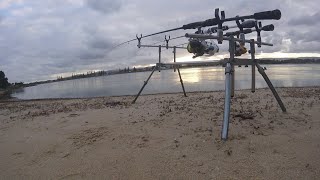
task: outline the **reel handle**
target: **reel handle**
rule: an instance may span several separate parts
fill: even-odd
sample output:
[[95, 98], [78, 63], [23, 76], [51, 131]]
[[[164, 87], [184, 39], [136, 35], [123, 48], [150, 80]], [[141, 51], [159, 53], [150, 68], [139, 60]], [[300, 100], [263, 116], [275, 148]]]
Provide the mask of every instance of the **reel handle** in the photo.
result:
[[260, 29], [263, 31], [273, 31], [274, 29], [274, 25], [272, 24], [264, 26]]
[[267, 11], [256, 13], [254, 13], [253, 17], [257, 20], [273, 20], [271, 19], [277, 20], [281, 19], [281, 11], [278, 9], [271, 11]]

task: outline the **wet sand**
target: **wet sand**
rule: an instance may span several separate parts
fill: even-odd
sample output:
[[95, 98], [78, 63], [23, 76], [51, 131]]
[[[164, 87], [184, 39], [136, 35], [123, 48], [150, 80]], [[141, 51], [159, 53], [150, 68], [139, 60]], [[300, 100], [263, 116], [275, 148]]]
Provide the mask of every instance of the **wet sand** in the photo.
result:
[[237, 91], [232, 101], [229, 132], [229, 141], [221, 142], [220, 137], [223, 114], [224, 92], [210, 92], [188, 93], [188, 98], [181, 94], [162, 94], [141, 96], [135, 104], [131, 104], [133, 96], [80, 99], [34, 100], [27, 101], [0, 102], [0, 179], [316, 179], [320, 177], [320, 87], [308, 88], [276, 88], [289, 112], [283, 113], [269, 89], [259, 89], [253, 94], [248, 90]]

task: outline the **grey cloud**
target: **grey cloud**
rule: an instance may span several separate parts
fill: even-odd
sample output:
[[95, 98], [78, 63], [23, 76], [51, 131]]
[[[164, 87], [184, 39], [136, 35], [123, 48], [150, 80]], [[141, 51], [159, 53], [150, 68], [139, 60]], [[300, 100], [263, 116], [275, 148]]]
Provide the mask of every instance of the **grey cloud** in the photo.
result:
[[296, 43], [291, 45], [293, 46], [290, 46], [290, 52], [295, 53], [319, 53], [320, 45], [320, 43], [318, 42], [307, 42], [305, 43]]
[[105, 39], [97, 39], [92, 41], [91, 40], [90, 45], [91, 47], [97, 49], [104, 49], [104, 50], [112, 48], [115, 45], [109, 41]]
[[105, 54], [101, 54], [89, 52], [85, 53], [83, 53], [79, 55], [79, 58], [83, 60], [95, 59], [104, 58], [105, 56]]
[[292, 40], [295, 43], [300, 41], [301, 42], [319, 42], [320, 44], [320, 37], [319, 32], [315, 29], [310, 29], [312, 28], [308, 29], [304, 32], [302, 32], [298, 29], [293, 30], [289, 31], [288, 35]]
[[318, 12], [312, 15], [305, 15], [289, 20], [288, 24], [291, 25], [315, 25], [319, 24], [320, 20], [319, 22], [320, 16], [320, 12]]
[[107, 14], [115, 12], [120, 10], [122, 4], [120, 0], [87, 0], [86, 2], [88, 6], [94, 10]]

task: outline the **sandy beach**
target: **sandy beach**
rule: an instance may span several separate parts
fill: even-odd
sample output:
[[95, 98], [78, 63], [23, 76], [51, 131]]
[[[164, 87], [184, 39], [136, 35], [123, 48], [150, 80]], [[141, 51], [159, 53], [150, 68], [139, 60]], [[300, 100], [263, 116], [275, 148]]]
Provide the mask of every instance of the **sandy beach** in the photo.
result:
[[187, 93], [188, 97], [184, 97], [182, 93], [174, 94], [145, 95], [140, 97], [135, 104], [131, 104], [133, 96], [95, 98], [85, 99], [72, 99], [13, 101], [0, 101], [0, 179], [316, 179], [320, 177], [320, 87], [304, 88], [276, 88], [287, 109], [288, 113], [283, 113], [269, 89], [259, 89], [253, 94], [248, 90], [236, 91], [232, 103], [229, 133], [229, 141], [221, 142], [220, 137], [223, 114], [224, 92], [209, 92]]

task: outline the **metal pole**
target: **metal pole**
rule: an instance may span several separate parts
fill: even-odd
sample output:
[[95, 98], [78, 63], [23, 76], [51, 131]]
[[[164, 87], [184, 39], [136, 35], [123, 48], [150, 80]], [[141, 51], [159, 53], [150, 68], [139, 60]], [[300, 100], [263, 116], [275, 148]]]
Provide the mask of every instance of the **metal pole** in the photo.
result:
[[183, 81], [181, 77], [180, 71], [178, 67], [177, 69], [179, 76], [181, 84], [183, 91], [185, 97], [187, 97], [184, 86]]
[[157, 67], [157, 64], [153, 69], [151, 73], [146, 81], [144, 81], [144, 83], [138, 94], [136, 96], [132, 103], [133, 105], [135, 103], [138, 98], [145, 87], [153, 74]]
[[235, 91], [235, 68], [233, 63], [232, 61], [231, 68], [231, 72], [232, 70], [231, 77], [231, 97], [234, 97]]
[[[173, 47], [174, 59], [174, 64], [176, 61], [176, 46]], [[176, 70], [175, 66], [173, 66], [174, 68], [174, 72], [176, 72]], [[180, 75], [180, 72], [179, 73]]]
[[230, 78], [231, 80], [231, 75], [232, 71], [230, 63], [227, 63], [225, 69], [225, 97], [224, 112], [223, 123], [221, 137], [222, 140], [227, 140], [228, 136], [229, 118], [230, 114], [230, 110], [231, 92], [231, 83]]
[[160, 71], [161, 65], [160, 67], [161, 59], [161, 45], [159, 45], [159, 64], [158, 69], [160, 73]]
[[286, 109], [281, 99], [275, 89], [270, 80], [266, 74], [263, 68], [257, 63], [256, 62], [256, 67], [257, 67], [260, 74], [261, 74], [268, 85], [277, 101], [281, 108], [283, 112], [286, 112]]
[[222, 130], [221, 135], [221, 139], [223, 140], [227, 140], [228, 136], [229, 119], [230, 115], [230, 111], [231, 93], [231, 80], [232, 68], [230, 62], [232, 62], [234, 60], [235, 52], [235, 44], [234, 37], [232, 36], [230, 36], [229, 43], [229, 49], [230, 55], [229, 62], [227, 62], [225, 69], [225, 97], [224, 112]]
[[252, 83], [251, 92], [254, 93], [255, 91], [255, 65], [256, 61], [255, 56], [255, 45], [254, 41], [255, 43], [254, 39], [251, 39], [250, 42], [250, 46], [251, 60], [253, 61], [252, 68]]

